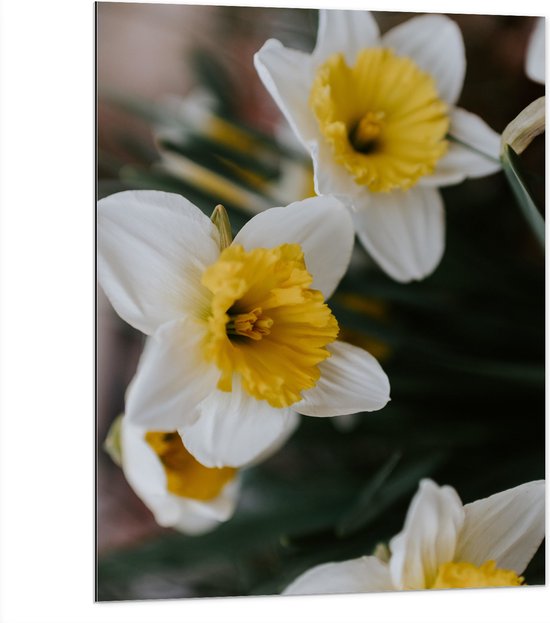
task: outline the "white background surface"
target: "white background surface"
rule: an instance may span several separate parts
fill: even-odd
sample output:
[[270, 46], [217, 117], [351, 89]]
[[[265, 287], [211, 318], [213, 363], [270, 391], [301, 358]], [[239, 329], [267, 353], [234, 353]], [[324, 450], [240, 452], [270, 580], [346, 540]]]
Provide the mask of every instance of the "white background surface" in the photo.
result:
[[[548, 619], [549, 591], [544, 588], [480, 590], [307, 598], [239, 598], [94, 604], [94, 242], [94, 4], [87, 0], [0, 0], [0, 73], [1, 87], [0, 166], [0, 285], [1, 289], [0, 430], [0, 622], [5, 623], [40, 623], [216, 621], [260, 622], [305, 621], [351, 623], [355, 621], [428, 623], [461, 622], [534, 623]], [[534, 15], [546, 12], [541, 1], [503, 2], [372, 1], [322, 3], [327, 7], [414, 11], [494, 13]], [[319, 7], [319, 2], [272, 2], [271, 6]], [[238, 0], [240, 5], [268, 4]]]

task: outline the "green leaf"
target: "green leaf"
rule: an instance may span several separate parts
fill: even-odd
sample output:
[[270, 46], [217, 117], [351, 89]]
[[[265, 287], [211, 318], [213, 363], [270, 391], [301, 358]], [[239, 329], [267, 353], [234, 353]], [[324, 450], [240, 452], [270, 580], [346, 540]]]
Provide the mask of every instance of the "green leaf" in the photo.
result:
[[348, 513], [341, 519], [336, 528], [336, 531], [339, 536], [346, 536], [355, 532], [363, 525], [363, 520], [371, 505], [375, 496], [381, 489], [399, 461], [401, 457], [400, 453], [396, 451], [388, 460], [373, 476], [361, 492], [356, 503]]
[[417, 488], [419, 480], [432, 474], [442, 463], [444, 458], [442, 453], [435, 452], [430, 456], [422, 458], [403, 466], [393, 477], [387, 478], [394, 468], [398, 458], [393, 457], [375, 476], [361, 495], [360, 500], [340, 521], [335, 528], [338, 536], [343, 537], [363, 529], [376, 519], [395, 503], [405, 496], [410, 494]]
[[509, 183], [520, 207], [523, 215], [528, 223], [540, 244], [544, 249], [545, 243], [545, 226], [544, 219], [538, 209], [520, 170], [520, 163], [519, 158], [510, 145], [505, 145], [501, 158], [503, 168]]

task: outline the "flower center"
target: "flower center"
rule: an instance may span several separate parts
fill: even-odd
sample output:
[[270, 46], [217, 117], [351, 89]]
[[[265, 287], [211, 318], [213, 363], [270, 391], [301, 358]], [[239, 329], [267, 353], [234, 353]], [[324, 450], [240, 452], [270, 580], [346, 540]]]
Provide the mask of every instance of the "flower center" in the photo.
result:
[[218, 496], [225, 485], [233, 479], [237, 470], [233, 468], [208, 468], [199, 463], [185, 448], [178, 432], [160, 432], [148, 431], [145, 436], [145, 440], [157, 455], [163, 466], [166, 475], [168, 491], [178, 496], [197, 500], [206, 501], [213, 499]]
[[369, 153], [375, 151], [377, 144], [377, 140], [381, 134], [383, 121], [385, 114], [384, 112], [374, 112], [368, 111], [359, 121], [350, 133], [349, 140], [356, 152]]
[[440, 565], [435, 581], [431, 588], [437, 589], [456, 588], [471, 588], [494, 587], [518, 586], [523, 583], [523, 577], [519, 577], [514, 571], [497, 568], [495, 561], [487, 561], [479, 567], [467, 562], [452, 562]]
[[434, 81], [430, 75], [422, 71], [411, 59], [397, 56], [389, 49], [373, 48], [359, 51], [354, 67], [348, 67], [342, 54], [333, 54], [318, 69], [311, 89], [309, 102], [322, 134], [330, 146], [336, 162], [345, 167], [357, 184], [366, 186], [372, 192], [386, 192], [396, 189], [406, 189], [415, 185], [422, 176], [430, 174], [447, 149], [445, 138], [449, 125], [446, 103], [439, 99]]
[[226, 325], [226, 331], [228, 335], [236, 335], [245, 336], [254, 340], [260, 340], [262, 337], [270, 334], [270, 330], [273, 324], [273, 320], [269, 317], [264, 315], [262, 309], [258, 307], [247, 313], [238, 313], [234, 315], [229, 315], [229, 321]]
[[207, 322], [207, 334], [203, 344], [203, 352], [206, 359], [215, 363], [221, 372], [218, 389], [231, 392], [233, 376], [238, 375], [246, 392], [255, 398], [266, 401], [276, 408], [286, 407], [300, 400], [303, 391], [314, 387], [320, 376], [318, 364], [331, 355], [325, 346], [337, 338], [338, 325], [319, 291], [311, 289], [312, 278], [306, 268], [303, 253], [298, 244], [285, 244], [271, 249], [261, 248], [246, 252], [241, 245], [233, 245], [223, 250], [218, 261], [203, 272], [202, 283], [212, 292], [211, 307]]

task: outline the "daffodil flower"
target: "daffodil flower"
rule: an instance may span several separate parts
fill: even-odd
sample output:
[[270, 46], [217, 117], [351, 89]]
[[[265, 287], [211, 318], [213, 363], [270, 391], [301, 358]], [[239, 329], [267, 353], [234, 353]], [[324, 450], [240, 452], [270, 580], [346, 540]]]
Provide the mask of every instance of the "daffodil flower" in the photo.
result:
[[468, 177], [484, 176], [499, 170], [499, 136], [478, 117], [456, 106], [464, 79], [466, 65], [463, 41], [458, 26], [446, 16], [430, 15], [416, 17], [380, 36], [377, 25], [370, 13], [361, 11], [321, 10], [316, 47], [311, 54], [284, 47], [278, 40], [268, 40], [255, 56], [255, 64], [260, 77], [313, 159], [317, 195], [337, 195], [352, 209], [358, 237], [375, 261], [394, 279], [403, 282], [422, 279], [436, 269], [444, 250], [444, 208], [438, 187], [457, 183]]
[[284, 594], [351, 593], [427, 589], [519, 586], [524, 580], [520, 576], [537, 550], [544, 536], [545, 481], [533, 481], [463, 506], [455, 490], [448, 486], [440, 487], [430, 480], [423, 480], [409, 508], [403, 530], [389, 542], [389, 556], [366, 556], [343, 562], [323, 564], [308, 570], [285, 589]]
[[127, 191], [100, 200], [98, 207], [98, 273], [103, 290], [122, 319], [149, 336], [126, 400], [126, 417], [149, 430], [181, 432], [185, 447], [206, 467], [239, 466], [247, 464], [284, 441], [296, 426], [297, 413], [314, 416], [331, 416], [381, 409], [389, 399], [389, 381], [377, 361], [363, 349], [337, 341], [338, 323], [325, 302], [347, 269], [353, 245], [353, 228], [348, 211], [333, 197], [314, 197], [256, 215], [241, 229], [232, 243], [198, 208], [179, 195], [152, 191]]
[[208, 468], [202, 465], [185, 449], [180, 436], [177, 432], [148, 431], [142, 427], [133, 425], [126, 416], [122, 416], [120, 427], [120, 450], [121, 466], [127, 480], [137, 495], [153, 513], [156, 521], [162, 526], [171, 527], [188, 535], [198, 535], [214, 529], [233, 515], [238, 500], [239, 486], [238, 471], [233, 468]]

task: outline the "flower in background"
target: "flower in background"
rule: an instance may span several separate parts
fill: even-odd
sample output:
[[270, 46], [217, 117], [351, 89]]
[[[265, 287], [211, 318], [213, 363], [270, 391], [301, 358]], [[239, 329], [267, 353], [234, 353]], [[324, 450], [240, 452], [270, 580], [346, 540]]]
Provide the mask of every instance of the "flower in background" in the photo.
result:
[[214, 529], [233, 515], [238, 498], [239, 488], [238, 471], [232, 468], [207, 468], [196, 461], [183, 445], [180, 435], [176, 432], [153, 432], [132, 424], [126, 416], [121, 416], [113, 423], [105, 445], [112, 457], [122, 468], [127, 480], [137, 495], [152, 512], [159, 525], [173, 528], [189, 535], [198, 535]]
[[544, 536], [545, 481], [533, 481], [463, 506], [455, 490], [448, 486], [439, 487], [432, 480], [423, 480], [409, 508], [402, 532], [391, 540], [389, 556], [366, 556], [343, 562], [323, 564], [311, 569], [300, 576], [286, 588], [284, 594], [354, 593], [419, 589], [468, 588], [519, 586], [524, 580], [520, 576], [537, 550]]
[[275, 203], [282, 204], [314, 195], [313, 176], [307, 155], [290, 130], [287, 135], [280, 131], [273, 146], [258, 132], [216, 112], [217, 100], [207, 89], [196, 89], [184, 98], [173, 96], [166, 98], [162, 110], [162, 123], [158, 123], [155, 129], [155, 140], [161, 157], [160, 168], [203, 192], [216, 197], [222, 203], [237, 206], [250, 214], [256, 214], [271, 207]]
[[262, 80], [313, 159], [316, 193], [339, 196], [353, 211], [356, 230], [364, 247], [390, 276], [401, 282], [422, 279], [433, 271], [441, 259], [444, 248], [444, 215], [442, 199], [437, 187], [458, 183], [468, 177], [484, 176], [499, 170], [499, 136], [478, 117], [455, 106], [463, 84], [466, 63], [462, 38], [456, 23], [443, 16], [431, 15], [416, 17], [380, 36], [376, 23], [369, 12], [321, 10], [316, 48], [311, 55], [284, 47], [278, 40], [268, 40], [255, 56], [255, 64]]
[[543, 84], [545, 83], [545, 18], [537, 18], [529, 43], [527, 51], [525, 69], [527, 76], [534, 81]]
[[246, 465], [285, 440], [296, 426], [296, 413], [315, 416], [332, 416], [381, 409], [389, 399], [389, 381], [375, 358], [362, 349], [337, 340], [338, 324], [325, 302], [347, 269], [353, 244], [353, 228], [348, 211], [333, 197], [313, 197], [282, 208], [272, 208], [254, 217], [241, 229], [233, 242], [224, 209], [214, 211], [213, 219], [221, 223], [218, 227], [197, 208], [179, 195], [152, 191], [127, 191], [102, 199], [98, 205], [98, 273], [102, 287], [121, 318], [149, 337], [127, 395], [126, 412], [130, 421], [152, 431], [180, 431], [185, 446], [199, 462], [209, 467]]

